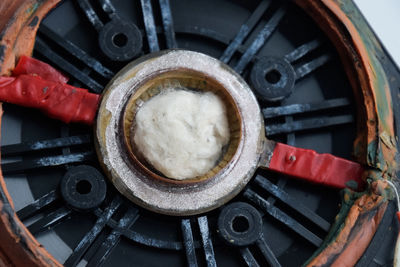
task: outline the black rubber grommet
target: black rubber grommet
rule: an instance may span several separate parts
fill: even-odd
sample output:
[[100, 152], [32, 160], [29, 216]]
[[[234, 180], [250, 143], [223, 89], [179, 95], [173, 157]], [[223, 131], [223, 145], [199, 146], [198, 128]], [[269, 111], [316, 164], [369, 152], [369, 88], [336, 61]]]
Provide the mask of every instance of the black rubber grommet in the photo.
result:
[[127, 61], [132, 59], [137, 56], [141, 52], [142, 48], [142, 36], [137, 26], [131, 23], [126, 22], [119, 20], [113, 20], [104, 25], [99, 34], [99, 45], [104, 54], [111, 60], [120, 61]]
[[252, 206], [246, 203], [242, 202], [235, 202], [223, 208], [219, 216], [218, 221], [218, 231], [223, 240], [228, 244], [234, 246], [247, 246], [252, 244], [259, 239], [262, 235], [262, 218], [259, 212]]
[[279, 101], [289, 96], [292, 92], [295, 82], [296, 75], [294, 70], [291, 64], [284, 59], [271, 57], [262, 57], [256, 62], [251, 70], [250, 79], [251, 84], [257, 95], [266, 101]]
[[80, 165], [72, 168], [68, 170], [62, 179], [60, 184], [61, 194], [64, 199], [68, 205], [77, 210], [88, 210], [93, 209], [99, 206], [104, 200], [106, 195], [107, 187], [105, 180], [103, 176], [96, 168], [86, 165]]

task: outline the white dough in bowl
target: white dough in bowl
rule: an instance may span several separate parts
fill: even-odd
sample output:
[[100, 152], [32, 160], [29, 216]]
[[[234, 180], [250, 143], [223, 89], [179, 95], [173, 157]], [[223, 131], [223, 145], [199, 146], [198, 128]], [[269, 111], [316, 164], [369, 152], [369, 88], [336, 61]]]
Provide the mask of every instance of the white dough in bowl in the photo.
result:
[[179, 89], [169, 89], [151, 98], [141, 106], [135, 117], [134, 143], [148, 162], [167, 177], [179, 180], [183, 180], [203, 175], [213, 168], [221, 156], [223, 147], [228, 144], [230, 136], [228, 121], [224, 104], [216, 95], [210, 92], [200, 93]]

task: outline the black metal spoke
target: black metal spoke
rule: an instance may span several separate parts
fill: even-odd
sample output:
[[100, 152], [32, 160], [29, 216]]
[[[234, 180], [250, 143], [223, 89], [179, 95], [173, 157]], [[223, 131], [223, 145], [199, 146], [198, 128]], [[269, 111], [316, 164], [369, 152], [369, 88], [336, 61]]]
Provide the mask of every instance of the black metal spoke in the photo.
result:
[[296, 132], [300, 131], [316, 129], [320, 129], [326, 127], [330, 127], [339, 125], [348, 124], [354, 121], [353, 116], [351, 115], [339, 115], [341, 116], [323, 117], [311, 119], [307, 119], [281, 124], [270, 124], [265, 127], [267, 136], [270, 136], [278, 134]]
[[234, 38], [225, 50], [223, 54], [220, 58], [221, 62], [228, 63], [231, 59], [233, 55], [237, 50], [243, 42], [244, 40], [249, 34], [256, 25], [269, 6], [270, 5], [270, 1], [266, 0], [262, 0], [255, 10], [246, 22], [246, 23], [241, 26], [238, 32]]
[[[139, 244], [155, 248], [163, 249], [176, 250], [181, 250], [183, 247], [181, 242], [171, 241], [162, 240], [151, 237], [144, 235], [139, 232], [134, 231], [127, 229], [118, 229], [122, 234], [123, 232], [123, 236]], [[117, 226], [113, 227], [113, 228], [117, 229]], [[109, 224], [107, 225], [111, 225], [113, 224]]]
[[189, 219], [182, 219], [181, 222], [181, 226], [183, 238], [183, 241], [185, 249], [187, 261], [188, 266], [192, 267], [196, 267], [197, 266], [197, 262], [195, 248], [194, 243], [192, 230], [191, 226], [190, 221]]
[[266, 260], [271, 266], [280, 266], [280, 265], [276, 257], [265, 241], [263, 231], [263, 219], [260, 211], [248, 203], [242, 202], [234, 202], [223, 207], [219, 215], [217, 230], [220, 236], [225, 243], [234, 247], [238, 247], [244, 260], [250, 266], [257, 266], [259, 265], [249, 249], [250, 248], [256, 245], [259, 249]]
[[279, 23], [283, 17], [286, 11], [286, 7], [280, 7], [274, 14], [261, 31], [256, 38], [250, 45], [234, 68], [238, 73], [242, 73], [247, 65], [253, 58], [276, 29]]
[[[286, 185], [287, 181], [287, 177], [283, 176], [281, 178], [280, 176], [277, 182], [277, 187], [281, 189]], [[275, 205], [273, 204], [276, 202], [277, 198], [276, 198], [272, 195], [268, 197], [267, 200], [271, 205]], [[293, 137], [293, 141], [295, 138], [294, 134], [289, 134], [287, 138], [288, 140], [290, 137], [292, 141], [292, 135]], [[289, 144], [291, 143], [287, 142], [287, 144]], [[293, 144], [291, 144], [291, 145], [295, 145]]]
[[[103, 264], [119, 241], [121, 236], [121, 232], [116, 229], [114, 229], [108, 236], [101, 246], [96, 252], [87, 265], [89, 267], [101, 266]], [[134, 224], [139, 217], [137, 209], [133, 208], [129, 208], [125, 215], [120, 219], [118, 224], [118, 228], [123, 228], [121, 229], [130, 228]]]
[[108, 207], [104, 211], [98, 219], [93, 227], [82, 239], [68, 258], [64, 264], [64, 266], [76, 266], [80, 261], [83, 256], [106, 225], [109, 220], [110, 220], [111, 216], [115, 213], [122, 203], [122, 199], [118, 196], [116, 196]]
[[111, 4], [110, 0], [99, 0], [100, 4], [102, 8], [108, 15], [111, 19], [119, 17], [117, 16], [116, 10], [112, 4]]
[[[60, 130], [60, 132], [61, 138], [65, 138], [70, 136], [70, 129], [68, 125], [64, 124], [62, 124]], [[69, 146], [62, 148], [62, 153], [63, 155], [67, 155], [71, 153], [71, 150]]]
[[[210, 236], [207, 216], [202, 216], [197, 218], [197, 222], [199, 227], [201, 238], [201, 244], [203, 248], [205, 255], [207, 266], [212, 267], [217, 266], [216, 263], [212, 241]], [[195, 243], [193, 237], [192, 227], [191, 226], [190, 219], [181, 219], [181, 228], [183, 237], [183, 241], [186, 254], [187, 262], [188, 266], [197, 266], [197, 262], [195, 248]]]
[[58, 193], [54, 190], [36, 200], [32, 203], [19, 210], [16, 215], [21, 219], [19, 220], [24, 220], [32, 216], [39, 211], [45, 207], [56, 201], [59, 197]]
[[[292, 133], [287, 133], [286, 138], [286, 142], [289, 146], [290, 145], [294, 146], [295, 144], [295, 133], [291, 132]], [[285, 123], [289, 123], [289, 124], [293, 122], [293, 117], [291, 116], [285, 116]]]
[[326, 54], [321, 56], [320, 56], [317, 58], [296, 68], [295, 73], [296, 71], [296, 80], [300, 79], [309, 74], [318, 68], [322, 66], [326, 63], [331, 59], [331, 56]]
[[317, 48], [321, 46], [322, 42], [320, 39], [316, 39], [302, 45], [294, 50], [288, 54], [283, 57], [288, 61], [292, 63], [298, 60]]
[[[117, 61], [128, 61], [142, 53], [142, 36], [137, 26], [128, 20], [120, 18], [110, 0], [99, 0], [99, 3], [102, 10], [108, 17], [108, 19], [98, 15], [89, 2], [86, 0], [84, 1], [78, 1], [80, 7], [87, 17], [98, 33], [98, 43], [101, 50], [110, 60]], [[106, 20], [103, 23], [100, 19]]]
[[150, 0], [141, 0], [141, 4], [146, 33], [149, 47], [151, 53], [152, 52], [158, 51], [160, 50], [158, 41], [156, 28], [153, 14], [153, 10], [152, 5]]
[[[80, 7], [83, 11], [90, 22], [98, 32], [99, 32], [103, 29], [104, 25], [90, 3], [89, 0], [85, 0], [81, 1], [77, 1]], [[116, 12], [115, 8], [109, 0], [99, 0], [100, 5], [103, 10], [108, 16], [111, 19], [119, 19], [119, 17]]]
[[329, 223], [317, 214], [312, 211], [294, 198], [271, 182], [267, 179], [257, 175], [255, 179], [254, 178], [255, 183], [286, 204], [298, 212], [318, 226], [323, 230], [328, 231], [330, 227]]
[[174, 29], [172, 15], [170, 4], [169, 0], [159, 0], [159, 2], [161, 10], [162, 19], [163, 23], [164, 33], [166, 40], [167, 48], [176, 48], [177, 46]]
[[91, 142], [90, 135], [80, 135], [78, 136], [72, 136], [57, 138], [52, 139], [21, 143], [17, 144], [6, 145], [1, 147], [1, 152], [2, 156], [11, 156], [18, 155], [35, 151], [58, 148], [74, 146], [78, 145], [87, 144]]
[[[115, 220], [111, 219], [107, 222], [107, 226], [111, 228], [119, 231], [123, 236], [132, 241], [142, 245], [156, 248], [174, 250], [182, 250], [183, 248], [182, 242], [178, 241], [170, 241], [162, 240], [152, 237], [147, 236], [139, 232], [130, 229], [124, 228], [120, 228]], [[94, 212], [95, 215], [99, 217], [103, 214], [103, 210], [98, 208]], [[195, 243], [195, 247], [199, 246], [197, 241], [193, 243]]]
[[350, 100], [346, 98], [338, 98], [336, 99], [332, 99], [314, 103], [302, 104], [295, 104], [283, 106], [276, 107], [266, 108], [262, 110], [264, 118], [271, 118], [288, 115], [293, 115], [307, 112], [327, 110], [327, 109], [340, 108], [345, 107], [350, 105]]
[[[104, 66], [96, 59], [88, 55], [88, 54], [73, 43], [54, 32], [49, 28], [45, 25], [42, 25], [39, 29], [39, 36], [45, 36], [48, 40], [52, 40], [57, 46], [61, 48], [75, 58], [79, 60], [83, 63], [88, 67], [99, 74], [105, 78], [110, 79], [115, 75], [111, 70]], [[60, 63], [53, 63], [59, 67]]]
[[58, 66], [58, 68], [67, 73], [72, 77], [83, 84], [94, 92], [99, 93], [103, 90], [103, 86], [96, 81], [81, 70], [62, 57], [51, 49], [51, 47], [46, 44], [40, 37], [36, 37], [35, 50], [48, 60], [52, 64]]
[[244, 193], [245, 197], [256, 204], [261, 208], [267, 213], [287, 226], [294, 231], [300, 235], [308, 241], [318, 247], [322, 244], [322, 240], [317, 236], [295, 220], [285, 213], [279, 209], [272, 205], [266, 200], [253, 191], [248, 188]]
[[[158, 41], [156, 24], [155, 23], [153, 9], [152, 4], [150, 0], [141, 0], [141, 4], [143, 17], [147, 39], [150, 52], [155, 52], [160, 50], [159, 41]], [[173, 22], [172, 14], [169, 0], [159, 0], [159, 5], [160, 7], [164, 32], [167, 48], [176, 48], [177, 46], [174, 29]]]
[[45, 157], [37, 159], [31, 160], [26, 160], [17, 162], [7, 163], [3, 163], [1, 166], [4, 174], [9, 174], [18, 173], [39, 168], [46, 167], [59, 166], [71, 163], [75, 163], [88, 161], [94, 158], [94, 154], [91, 150], [91, 152], [87, 152], [71, 154], [67, 155], [55, 156]]
[[[228, 44], [229, 42], [229, 38], [219, 32], [216, 31], [212, 29], [190, 25], [177, 25], [174, 27], [177, 33], [184, 34], [195, 35], [199, 36], [203, 38], [208, 38], [215, 41], [219, 42], [222, 44]], [[237, 50], [241, 51], [240, 49]]]
[[[287, 134], [286, 135], [286, 144], [293, 146], [295, 146], [296, 138], [295, 133], [289, 133]], [[287, 182], [287, 177], [283, 177], [279, 177], [279, 178], [276, 185], [279, 189], [283, 189]], [[288, 114], [286, 115], [285, 113], [285, 123], [289, 123], [293, 122], [293, 116], [292, 116]], [[270, 196], [267, 200], [271, 205], [275, 205], [274, 204], [277, 199], [274, 196]], [[263, 113], [265, 110], [264, 108]], [[274, 114], [274, 112], [271, 113]]]
[[250, 251], [248, 247], [247, 247], [239, 249], [244, 260], [249, 267], [259, 267], [259, 265], [253, 255]]
[[[323, 54], [313, 59], [306, 59], [306, 62], [298, 62], [311, 52], [320, 47], [323, 42], [318, 39], [316, 39], [300, 46], [291, 52], [282, 57], [269, 56], [256, 58], [250, 74], [250, 82], [254, 90], [259, 97], [264, 100], [273, 102], [277, 101], [281, 101], [290, 96], [294, 89], [296, 82], [325, 64], [332, 58], [329, 54]], [[246, 60], [246, 65], [250, 60]]]
[[62, 207], [51, 213], [45, 216], [27, 227], [29, 231], [33, 234], [36, 234], [43, 231], [49, 230], [66, 219], [67, 219], [69, 214], [73, 211], [65, 207]]
[[94, 26], [97, 31], [100, 31], [104, 25], [99, 18], [89, 2], [89, 0], [82, 0], [77, 2], [83, 11], [88, 19], [89, 19], [90, 23]]
[[[316, 58], [299, 66], [293, 66], [294, 70], [295, 68], [296, 80], [297, 80], [302, 78], [323, 65], [328, 62], [332, 57], [328, 54], [324, 54]], [[322, 45], [322, 41], [318, 39], [309, 42], [297, 48], [285, 56], [284, 57], [287, 61], [293, 64], [296, 61], [302, 58], [308, 54], [312, 51], [318, 48]]]
[[205, 253], [207, 264], [208, 267], [217, 267], [216, 263], [213, 246], [210, 236], [208, 222], [207, 216], [203, 216], [198, 218], [198, 223], [201, 235], [203, 248]]
[[263, 236], [258, 240], [257, 239], [256, 243], [259, 249], [271, 267], [279, 267], [281, 266], [276, 257], [266, 242]]

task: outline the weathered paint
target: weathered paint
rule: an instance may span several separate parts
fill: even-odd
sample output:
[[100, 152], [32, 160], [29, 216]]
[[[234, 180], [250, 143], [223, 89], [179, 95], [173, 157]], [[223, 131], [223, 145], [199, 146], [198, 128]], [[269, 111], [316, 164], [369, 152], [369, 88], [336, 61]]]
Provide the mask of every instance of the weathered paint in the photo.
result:
[[[30, 55], [32, 51], [34, 43], [37, 28], [42, 18], [60, 0], [44, 0], [40, 1], [30, 0], [1, 0], [0, 5], [0, 75], [10, 74], [10, 70], [15, 66], [16, 59], [21, 55]], [[11, 198], [7, 191], [3, 177], [0, 172], [0, 211], [0, 266], [61, 266], [36, 240], [16, 216]], [[37, 15], [38, 21], [35, 26], [28, 26]], [[0, 105], [0, 117], [3, 112]]]
[[[2, 15], [0, 19], [0, 47], [4, 47], [3, 56], [0, 55], [0, 75], [9, 75], [20, 55], [31, 55], [33, 49], [36, 32], [41, 21], [45, 14], [57, 4], [61, 0], [44, 0], [40, 1], [36, 0], [29, 0], [7, 1], [3, 0], [0, 4], [0, 14]], [[37, 20], [35, 27], [31, 24], [33, 20]]]
[[378, 226], [387, 206], [387, 201], [391, 196], [386, 183], [382, 181], [376, 181], [371, 184], [372, 191], [368, 193], [357, 193], [347, 190], [344, 193], [341, 210], [337, 216], [329, 234], [319, 250], [318, 249], [306, 264], [309, 266], [354, 266], [369, 244]]
[[[321, 249], [315, 254], [315, 258], [309, 262], [309, 266], [325, 266], [329, 265], [351, 266], [355, 264], [366, 249], [378, 226], [387, 205], [388, 195], [384, 193], [388, 190], [375, 190], [382, 187], [382, 179], [393, 179], [398, 168], [396, 160], [398, 153], [395, 135], [391, 95], [388, 80], [382, 65], [379, 60], [383, 53], [382, 49], [369, 27], [352, 1], [341, 0], [303, 1], [295, 1], [306, 10], [314, 19], [318, 20], [321, 27], [328, 35], [336, 46], [356, 95], [359, 109], [359, 114], [358, 136], [355, 142], [354, 152], [359, 161], [370, 167], [367, 177], [373, 181], [369, 189], [361, 196], [353, 195], [358, 198], [350, 209], [344, 208], [339, 215], [337, 224], [341, 227], [333, 228]], [[353, 199], [346, 195], [346, 199]]]
[[368, 140], [367, 157], [367, 162], [369, 166], [374, 167], [382, 171], [384, 175], [392, 176], [393, 172], [397, 170], [397, 163], [395, 159], [397, 151], [394, 127], [392, 102], [390, 89], [386, 75], [378, 58], [383, 52], [382, 48], [371, 30], [368, 26], [353, 2], [348, 0], [328, 1], [323, 1], [336, 15], [340, 17], [341, 21], [347, 28], [350, 33], [358, 53], [361, 59], [362, 68], [366, 73], [368, 86], [363, 86], [362, 89], [364, 96], [364, 103], [370, 105], [364, 105], [369, 108], [368, 112], [373, 112], [370, 117], [366, 117], [370, 121], [375, 118], [375, 123], [367, 123], [368, 131], [367, 142]]

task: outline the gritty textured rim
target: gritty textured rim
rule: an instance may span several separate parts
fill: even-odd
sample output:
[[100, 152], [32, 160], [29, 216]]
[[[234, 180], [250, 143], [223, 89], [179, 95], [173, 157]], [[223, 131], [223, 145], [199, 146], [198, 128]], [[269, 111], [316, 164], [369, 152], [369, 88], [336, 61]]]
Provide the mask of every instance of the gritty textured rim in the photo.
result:
[[[100, 162], [113, 183], [122, 194], [139, 205], [156, 212], [171, 215], [190, 215], [202, 213], [223, 205], [241, 191], [251, 178], [258, 165], [264, 139], [263, 122], [258, 102], [245, 81], [225, 64], [209, 56], [196, 52], [181, 50], [171, 50], [152, 54], [144, 59], [140, 59], [131, 63], [116, 75], [106, 88], [101, 103], [97, 119], [96, 134], [97, 150]], [[240, 141], [235, 154], [227, 165], [206, 183], [180, 187], [162, 186], [158, 183], [153, 182], [134, 165], [130, 164], [123, 147], [120, 144], [120, 133], [117, 129], [121, 129], [121, 121], [120, 117], [129, 98], [139, 89], [141, 82], [156, 74], [178, 69], [185, 69], [193, 71], [210, 78], [222, 85], [231, 96], [237, 107], [239, 113], [242, 132]]]

